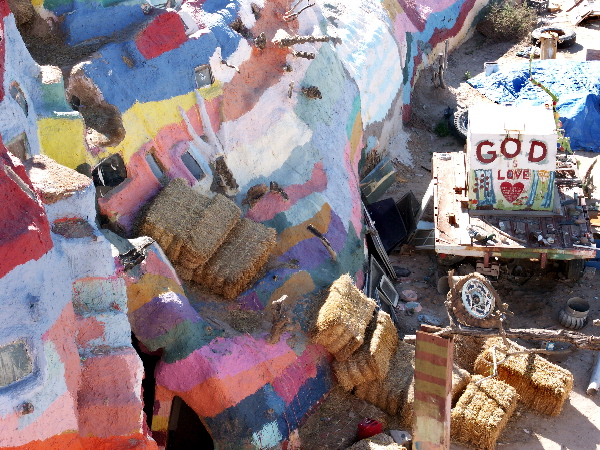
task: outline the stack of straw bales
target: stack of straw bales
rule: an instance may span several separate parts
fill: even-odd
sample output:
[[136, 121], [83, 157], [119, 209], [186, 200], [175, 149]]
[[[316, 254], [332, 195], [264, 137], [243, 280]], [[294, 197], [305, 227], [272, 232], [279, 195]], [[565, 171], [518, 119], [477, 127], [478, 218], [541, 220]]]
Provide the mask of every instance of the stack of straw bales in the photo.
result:
[[406, 447], [403, 446], [396, 443], [392, 437], [384, 433], [381, 433], [374, 436], [367, 438], [361, 440], [356, 443], [348, 448], [348, 450], [406, 450]]
[[346, 390], [350, 390], [357, 385], [375, 380], [382, 380], [388, 372], [391, 358], [395, 351], [398, 341], [398, 335], [394, 324], [389, 315], [380, 310], [368, 326], [365, 336], [365, 341], [360, 348], [349, 357], [342, 361], [337, 360], [332, 364], [340, 385]]
[[[502, 364], [498, 365], [498, 378], [516, 389], [520, 396], [523, 403], [528, 407], [540, 413], [555, 416], [559, 414], [573, 386], [573, 375], [567, 370], [550, 362], [541, 356], [534, 354], [525, 354], [521, 353], [507, 358]], [[496, 347], [496, 357], [498, 361], [502, 360], [508, 351], [501, 338], [490, 338], [485, 343], [484, 350], [477, 359], [475, 363], [475, 372], [484, 375], [490, 374], [493, 369], [493, 362], [492, 347]], [[509, 340], [509, 351], [521, 351], [525, 348]]]
[[484, 380], [479, 384], [475, 383], [484, 377], [478, 375], [473, 377], [470, 383], [452, 411], [451, 420], [451, 439], [482, 449], [494, 449], [497, 440], [517, 406], [519, 396], [514, 388], [501, 381], [491, 378]]
[[322, 345], [340, 361], [345, 360], [363, 344], [366, 330], [377, 304], [373, 300], [366, 297], [353, 283], [349, 275], [344, 274], [332, 284], [325, 302], [319, 311], [313, 336], [313, 341]]
[[192, 190], [184, 179], [173, 179], [157, 196], [148, 207], [142, 220], [140, 230], [142, 234], [150, 236], [157, 241], [175, 267], [180, 277], [185, 280], [193, 280], [228, 298], [236, 298], [260, 270], [266, 261], [275, 243], [276, 234], [274, 230], [245, 219], [240, 221], [241, 210], [230, 200], [219, 194], [211, 199]]
[[[414, 376], [414, 361], [415, 347], [402, 341], [401, 341], [397, 345], [397, 350], [391, 359], [388, 374], [381, 380], [377, 380], [360, 384], [356, 386], [355, 395], [364, 400], [376, 406], [391, 415], [395, 415], [399, 412], [400, 408], [412, 410], [412, 402], [409, 397]], [[412, 412], [407, 412], [411, 417], [406, 419], [410, 423], [412, 416]]]
[[207, 263], [194, 272], [194, 281], [209, 286], [215, 292], [229, 299], [236, 298], [252, 280], [267, 261], [276, 240], [276, 234], [275, 230], [247, 219], [241, 219], [236, 225], [223, 243]]

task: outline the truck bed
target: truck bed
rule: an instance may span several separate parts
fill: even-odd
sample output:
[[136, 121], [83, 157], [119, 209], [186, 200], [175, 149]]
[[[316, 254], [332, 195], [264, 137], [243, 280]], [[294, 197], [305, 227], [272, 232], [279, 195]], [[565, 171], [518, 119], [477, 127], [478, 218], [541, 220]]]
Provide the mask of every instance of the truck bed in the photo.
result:
[[[557, 162], [557, 168], [555, 181], [557, 198], [555, 211], [522, 211], [472, 210], [468, 209], [465, 153], [433, 153], [432, 172], [434, 188], [435, 251], [439, 254], [511, 258], [552, 259], [565, 260], [594, 258], [596, 249], [593, 238], [586, 206], [576, 165], [568, 161]], [[468, 233], [469, 229], [477, 231], [481, 235], [487, 236], [494, 235], [495, 243], [484, 244], [475, 242]], [[542, 236], [542, 241], [538, 240], [538, 236]]]

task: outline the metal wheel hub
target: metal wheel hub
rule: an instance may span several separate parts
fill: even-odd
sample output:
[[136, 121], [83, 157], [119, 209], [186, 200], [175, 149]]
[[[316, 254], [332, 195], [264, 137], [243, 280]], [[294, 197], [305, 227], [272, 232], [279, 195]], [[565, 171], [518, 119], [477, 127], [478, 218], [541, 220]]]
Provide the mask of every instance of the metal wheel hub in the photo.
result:
[[488, 287], [480, 281], [476, 279], [472, 279], [465, 283], [461, 292], [462, 301], [465, 308], [469, 314], [478, 319], [485, 319], [493, 312], [495, 304], [495, 297]]

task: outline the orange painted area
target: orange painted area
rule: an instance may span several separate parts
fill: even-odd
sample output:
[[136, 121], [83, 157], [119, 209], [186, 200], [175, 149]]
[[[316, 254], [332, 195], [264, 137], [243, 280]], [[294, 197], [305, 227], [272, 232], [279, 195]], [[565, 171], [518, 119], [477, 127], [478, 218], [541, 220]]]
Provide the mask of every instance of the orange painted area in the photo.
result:
[[350, 138], [350, 162], [354, 163], [359, 161], [361, 154], [358, 150], [362, 149], [363, 126], [361, 114], [359, 110], [355, 119], [353, 127]]
[[201, 417], [213, 417], [230, 407], [234, 406], [247, 397], [253, 394], [266, 384], [274, 381], [286, 368], [297, 360], [297, 355], [291, 350], [284, 354], [256, 365], [249, 370], [238, 373], [234, 375], [221, 378], [210, 378], [186, 392], [175, 392]]
[[74, 311], [73, 305], [70, 301], [65, 306], [58, 319], [53, 325], [41, 338], [45, 341], [50, 341], [54, 343], [54, 347], [64, 365], [64, 376], [67, 389], [75, 397], [79, 385], [81, 368], [78, 349], [76, 345], [77, 323]]
[[[291, 52], [290, 48], [281, 49], [270, 41], [271, 38], [282, 25], [281, 17], [289, 7], [289, 2], [285, 0], [273, 0], [265, 3], [261, 11], [261, 16], [252, 29], [253, 35], [258, 36], [262, 31], [268, 36], [266, 49], [262, 50], [252, 46], [252, 56], [240, 65], [239, 71], [223, 89], [223, 105], [226, 105], [223, 116], [223, 121], [235, 121], [253, 108], [264, 93], [268, 88], [278, 83], [285, 73], [283, 69], [287, 57]], [[292, 35], [297, 31], [297, 21], [286, 22], [286, 31]]]
[[303, 240], [313, 238], [314, 236], [307, 228], [308, 224], [312, 224], [317, 230], [323, 234], [325, 234], [328, 230], [331, 219], [331, 206], [326, 202], [322, 207], [320, 211], [311, 218], [297, 225], [287, 228], [280, 233], [278, 240], [272, 253], [276, 258], [282, 255], [295, 245]]
[[98, 321], [94, 316], [86, 317], [78, 316], [77, 321], [78, 331], [76, 339], [77, 345], [80, 348], [86, 348], [89, 342], [95, 339], [102, 337], [104, 333], [104, 325]]
[[305, 295], [315, 290], [315, 285], [309, 273], [305, 271], [300, 271], [295, 273], [281, 286], [272, 293], [270, 300], [270, 303], [284, 295], [288, 296], [286, 302], [294, 303], [295, 302]]
[[36, 440], [20, 446], [14, 447], [2, 447], [6, 450], [158, 450], [157, 444], [152, 439], [141, 434], [134, 434], [127, 436], [115, 436], [107, 438], [85, 437], [80, 437], [76, 432], [67, 432], [50, 438], [45, 440]]
[[128, 306], [128, 312], [132, 313], [145, 304], [161, 294], [171, 291], [181, 295], [185, 296], [183, 289], [174, 280], [158, 275], [148, 273], [143, 275], [137, 283], [129, 285], [127, 288]]

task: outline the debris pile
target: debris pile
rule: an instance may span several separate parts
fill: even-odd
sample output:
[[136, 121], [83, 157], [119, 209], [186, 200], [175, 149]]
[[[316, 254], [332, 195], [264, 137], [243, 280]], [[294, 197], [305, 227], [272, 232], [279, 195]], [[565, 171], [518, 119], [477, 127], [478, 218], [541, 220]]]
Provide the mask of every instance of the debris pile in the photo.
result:
[[393, 450], [406, 450], [406, 447], [403, 446], [396, 443], [392, 437], [384, 433], [381, 433], [376, 435], [369, 438], [363, 439], [348, 448], [348, 450]]

